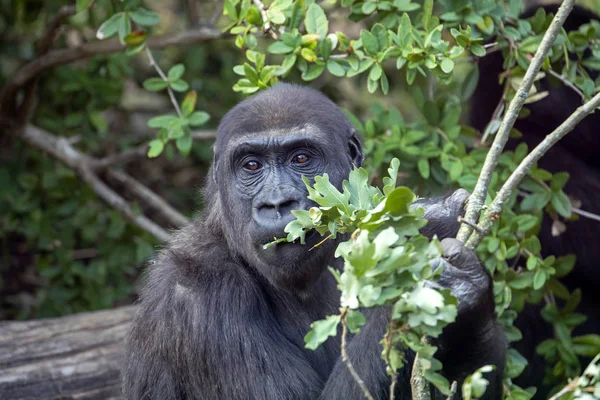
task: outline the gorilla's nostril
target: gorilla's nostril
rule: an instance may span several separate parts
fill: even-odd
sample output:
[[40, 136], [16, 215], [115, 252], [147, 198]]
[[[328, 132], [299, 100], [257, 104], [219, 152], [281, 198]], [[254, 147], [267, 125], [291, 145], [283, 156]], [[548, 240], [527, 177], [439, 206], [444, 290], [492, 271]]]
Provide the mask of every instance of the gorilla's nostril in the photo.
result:
[[284, 215], [289, 213], [293, 210], [299, 208], [299, 204], [297, 201], [293, 200], [288, 200], [279, 204], [278, 209], [280, 215]]

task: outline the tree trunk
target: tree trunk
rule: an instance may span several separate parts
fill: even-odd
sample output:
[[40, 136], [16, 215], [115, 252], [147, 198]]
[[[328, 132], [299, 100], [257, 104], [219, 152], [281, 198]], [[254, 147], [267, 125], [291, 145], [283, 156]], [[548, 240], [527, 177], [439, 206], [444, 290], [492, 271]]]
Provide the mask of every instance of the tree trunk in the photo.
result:
[[79, 314], [55, 319], [46, 319], [22, 322], [0, 322], [0, 400], [42, 399], [121, 399], [120, 380], [120, 369], [123, 362], [123, 344], [136, 307], [130, 306], [111, 310]]

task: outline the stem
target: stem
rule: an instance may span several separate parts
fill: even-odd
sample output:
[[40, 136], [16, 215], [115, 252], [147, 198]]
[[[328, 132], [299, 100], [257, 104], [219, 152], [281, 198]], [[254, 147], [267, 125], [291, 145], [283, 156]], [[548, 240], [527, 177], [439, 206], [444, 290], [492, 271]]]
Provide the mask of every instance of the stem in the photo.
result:
[[[485, 201], [491, 179], [501, 154], [508, 139], [511, 130], [525, 101], [546, 56], [565, 20], [573, 8], [575, 0], [564, 0], [557, 12], [549, 28], [544, 35], [543, 39], [534, 56], [520, 86], [510, 104], [489, 151], [474, 190], [468, 201], [465, 218], [469, 222], [476, 223], [481, 209]], [[474, 229], [463, 223], [456, 238], [466, 243]]]
[[273, 30], [268, 18], [264, 5], [260, 0], [253, 0], [253, 2], [259, 9], [261, 13], [262, 18], [264, 22], [264, 32], [270, 34], [271, 37], [276, 40], [278, 39], [277, 35]]
[[565, 85], [570, 88], [574, 91], [581, 97], [583, 103], [584, 101], [585, 103], [586, 98], [583, 92], [580, 90], [564, 76], [560, 74], [559, 74], [551, 69], [550, 70], [549, 68], [548, 73], [558, 79]]
[[[424, 376], [424, 372], [422, 368], [422, 364], [419, 357], [419, 353], [417, 351], [413, 366], [410, 381], [411, 386], [412, 398], [414, 400], [431, 400], [430, 389], [429, 385]], [[425, 338], [422, 339], [425, 341]]]
[[395, 330], [395, 324], [392, 319], [388, 326], [388, 330], [384, 338], [386, 345], [386, 363], [391, 372], [392, 376], [391, 384], [390, 385], [390, 389], [389, 400], [395, 400], [395, 388], [397, 384], [398, 374], [396, 370], [392, 370], [391, 364], [390, 357], [392, 342], [392, 335]]
[[341, 347], [341, 354], [342, 360], [348, 369], [353, 378], [358, 385], [362, 391], [365, 397], [369, 400], [374, 400], [374, 397], [370, 393], [364, 382], [358, 374], [354, 368], [351, 362], [348, 357], [346, 347], [347, 325], [346, 318], [347, 308], [344, 308], [342, 312], [341, 319], [342, 328]]
[[[161, 69], [156, 62], [148, 46], [146, 46], [145, 49], [151, 66], [156, 70], [159, 75], [165, 82], [169, 83], [169, 82], [168, 78]], [[182, 118], [182, 113], [180, 109], [179, 105], [175, 97], [175, 95], [170, 85], [167, 86], [167, 90], [171, 101], [179, 117]]]
[[550, 400], [557, 400], [568, 392], [574, 391], [577, 387], [578, 382], [579, 378], [575, 377], [569, 384], [563, 388], [549, 399]]
[[467, 246], [471, 248], [477, 247], [483, 237], [490, 229], [502, 210], [504, 204], [523, 179], [534, 164], [554, 145], [561, 139], [574, 129], [578, 123], [600, 106], [600, 93], [598, 93], [588, 102], [581, 106], [573, 113], [558, 127], [551, 133], [544, 138], [523, 160], [504, 184], [489, 207], [478, 226], [483, 233], [475, 232], [471, 238], [467, 241]]

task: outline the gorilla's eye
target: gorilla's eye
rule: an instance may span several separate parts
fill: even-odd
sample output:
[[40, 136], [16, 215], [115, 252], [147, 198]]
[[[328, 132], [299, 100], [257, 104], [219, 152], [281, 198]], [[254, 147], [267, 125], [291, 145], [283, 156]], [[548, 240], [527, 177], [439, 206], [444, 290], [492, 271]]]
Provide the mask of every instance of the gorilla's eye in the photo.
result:
[[245, 169], [253, 171], [258, 169], [262, 166], [261, 165], [259, 162], [255, 161], [248, 161], [244, 166]]
[[293, 158], [293, 162], [295, 163], [302, 164], [306, 163], [309, 159], [309, 157], [305, 154], [298, 154]]

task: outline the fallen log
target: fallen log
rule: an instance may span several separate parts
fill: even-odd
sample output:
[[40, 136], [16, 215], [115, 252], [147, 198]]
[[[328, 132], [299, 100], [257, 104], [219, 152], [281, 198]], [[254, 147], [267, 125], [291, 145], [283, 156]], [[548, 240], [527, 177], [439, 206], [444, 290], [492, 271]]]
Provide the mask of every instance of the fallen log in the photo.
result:
[[123, 362], [123, 344], [136, 307], [129, 306], [110, 310], [78, 314], [54, 319], [44, 319], [20, 322], [15, 321], [0, 322], [0, 400], [42, 399], [79, 399], [92, 400], [121, 399], [120, 382], [120, 369]]

